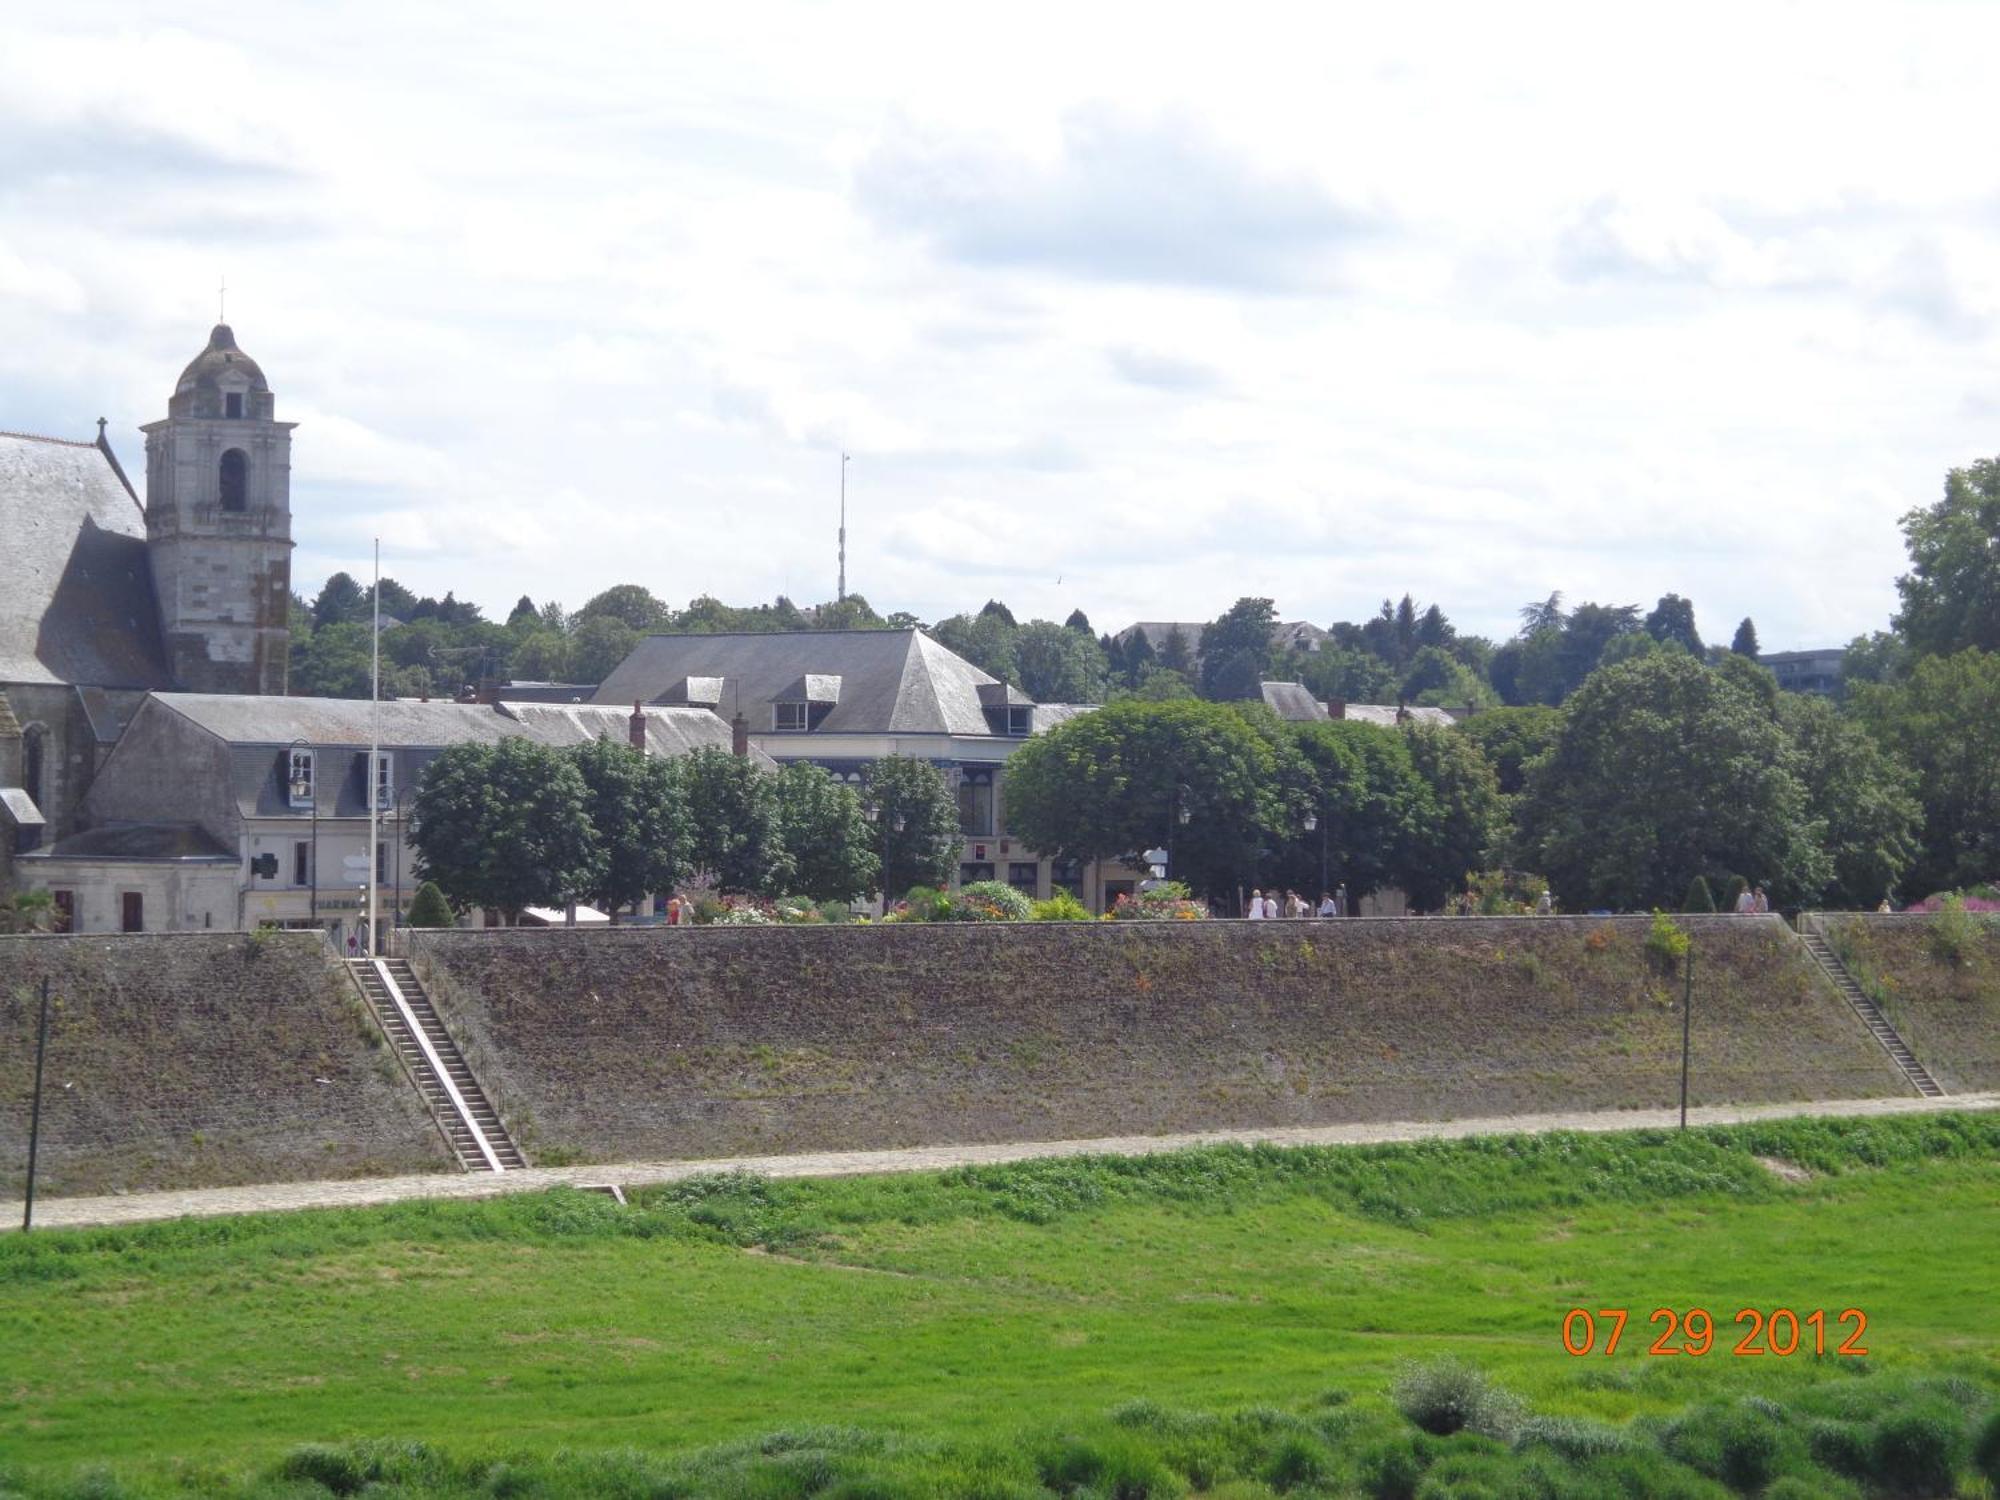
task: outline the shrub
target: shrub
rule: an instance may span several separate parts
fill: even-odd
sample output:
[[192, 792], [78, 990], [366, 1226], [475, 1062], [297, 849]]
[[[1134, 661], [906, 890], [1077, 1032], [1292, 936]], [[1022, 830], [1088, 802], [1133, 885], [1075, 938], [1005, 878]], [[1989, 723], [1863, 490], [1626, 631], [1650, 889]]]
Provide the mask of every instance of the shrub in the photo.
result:
[[915, 886], [910, 888], [900, 909], [895, 915], [896, 920], [910, 922], [938, 922], [954, 920], [954, 905], [949, 893], [927, 886]]
[[2000, 1412], [1996, 1412], [1984, 1425], [1973, 1447], [1972, 1458], [1974, 1466], [1996, 1492], [2000, 1492]]
[[1039, 1453], [1036, 1466], [1043, 1484], [1065, 1497], [1085, 1489], [1102, 1500], [1163, 1500], [1183, 1494], [1187, 1486], [1146, 1447], [1128, 1438], [1121, 1437], [1100, 1441], [1066, 1438]]
[[1897, 1495], [1919, 1500], [1923, 1497], [1948, 1496], [1955, 1492], [1955, 1476], [1966, 1446], [1964, 1413], [1944, 1401], [1933, 1401], [1891, 1412], [1876, 1424], [1870, 1439], [1871, 1470], [1877, 1482]]
[[1407, 1440], [1386, 1439], [1363, 1449], [1358, 1458], [1357, 1472], [1362, 1490], [1372, 1500], [1412, 1500], [1423, 1475], [1423, 1461]]
[[979, 881], [963, 886], [953, 904], [953, 918], [962, 921], [1026, 921], [1031, 919], [1032, 909], [1029, 899], [1009, 885], [996, 881]]
[[1632, 1446], [1626, 1435], [1618, 1429], [1599, 1422], [1574, 1417], [1536, 1417], [1522, 1423], [1515, 1437], [1516, 1448], [1525, 1449], [1534, 1446], [1545, 1446], [1566, 1459], [1581, 1460], [1625, 1451]]
[[435, 882], [425, 881], [416, 892], [408, 912], [407, 923], [411, 928], [447, 928], [455, 925], [455, 918], [443, 893]]
[[1395, 1404], [1412, 1423], [1431, 1435], [1448, 1436], [1463, 1429], [1509, 1440], [1522, 1424], [1519, 1403], [1509, 1394], [1492, 1386], [1482, 1371], [1455, 1359], [1444, 1359], [1425, 1364], [1404, 1366], [1391, 1393]]
[[1263, 1467], [1261, 1477], [1273, 1489], [1283, 1494], [1299, 1487], [1324, 1488], [1330, 1484], [1337, 1467], [1332, 1452], [1320, 1441], [1298, 1434], [1291, 1434], [1279, 1440]]
[[1964, 897], [1954, 894], [1945, 899], [1927, 923], [1932, 951], [1938, 960], [1954, 968], [1965, 967], [1973, 961], [1981, 920], [1969, 911]]
[[1697, 874], [1690, 884], [1684, 903], [1683, 911], [1692, 914], [1714, 914], [1717, 910], [1715, 900], [1705, 877]]
[[1069, 891], [1058, 890], [1050, 899], [1032, 902], [1031, 919], [1037, 921], [1092, 921], [1091, 912]]
[[1117, 920], [1191, 920], [1207, 918], [1208, 913], [1205, 903], [1193, 899], [1187, 887], [1179, 882], [1161, 881], [1150, 888], [1130, 895], [1121, 894], [1108, 915]]
[[1814, 1462], [1837, 1473], [1856, 1478], [1865, 1477], [1872, 1469], [1868, 1430], [1857, 1423], [1833, 1420], [1825, 1420], [1813, 1424], [1808, 1433], [1808, 1450]]
[[1676, 973], [1689, 951], [1691, 943], [1690, 935], [1667, 914], [1655, 908], [1645, 944], [1647, 953], [1661, 972], [1670, 975]]

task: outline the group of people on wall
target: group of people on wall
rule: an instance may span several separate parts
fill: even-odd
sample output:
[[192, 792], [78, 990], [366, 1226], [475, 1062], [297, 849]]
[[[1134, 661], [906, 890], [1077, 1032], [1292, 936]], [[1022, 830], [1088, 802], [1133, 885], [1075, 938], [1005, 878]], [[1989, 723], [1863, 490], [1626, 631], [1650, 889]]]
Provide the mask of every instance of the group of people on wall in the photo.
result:
[[1343, 882], [1332, 892], [1323, 892], [1317, 907], [1294, 891], [1287, 890], [1281, 894], [1275, 889], [1267, 895], [1261, 888], [1252, 891], [1246, 913], [1248, 920], [1263, 920], [1343, 917], [1352, 914], [1346, 886]]

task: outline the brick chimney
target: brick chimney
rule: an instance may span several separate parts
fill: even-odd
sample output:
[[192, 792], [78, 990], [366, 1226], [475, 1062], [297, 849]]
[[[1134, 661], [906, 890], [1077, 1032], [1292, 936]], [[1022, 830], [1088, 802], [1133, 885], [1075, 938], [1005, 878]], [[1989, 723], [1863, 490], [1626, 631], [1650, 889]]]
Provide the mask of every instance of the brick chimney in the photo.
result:
[[628, 724], [628, 740], [631, 747], [643, 755], [647, 748], [647, 723], [642, 704], [635, 700]]
[[1346, 716], [1346, 700], [1339, 698], [1334, 698], [1327, 701], [1327, 707], [1330, 718], [1334, 720], [1344, 720]]
[[747, 719], [739, 710], [731, 721], [732, 737], [732, 753], [740, 757], [747, 757], [749, 750], [749, 725]]

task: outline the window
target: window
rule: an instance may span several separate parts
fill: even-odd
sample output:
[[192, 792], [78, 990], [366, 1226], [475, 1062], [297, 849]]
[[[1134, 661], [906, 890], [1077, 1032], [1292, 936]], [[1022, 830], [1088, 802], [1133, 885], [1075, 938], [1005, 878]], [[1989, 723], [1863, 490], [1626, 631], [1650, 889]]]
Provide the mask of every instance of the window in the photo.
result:
[[28, 726], [24, 733], [24, 753], [23, 774], [26, 792], [46, 818], [51, 816], [44, 779], [47, 731], [41, 724]]
[[389, 809], [393, 807], [393, 791], [392, 758], [390, 753], [385, 752], [378, 754], [376, 765], [375, 785], [376, 807], [380, 809]]
[[806, 731], [809, 727], [809, 704], [803, 702], [793, 703], [780, 702], [773, 705], [774, 715], [774, 729], [778, 731]]
[[233, 419], [243, 417], [243, 395], [239, 392], [230, 392], [225, 395], [225, 417]]
[[995, 878], [995, 866], [989, 862], [965, 862], [959, 866], [959, 878], [961, 886], [975, 882], [990, 881]]
[[240, 514], [247, 510], [247, 456], [241, 449], [229, 449], [221, 457], [219, 473], [219, 494], [221, 511]]
[[1032, 862], [1011, 862], [1008, 867], [1008, 885], [1032, 899], [1038, 897], [1039, 883], [1039, 864]]
[[121, 909], [122, 931], [129, 933], [144, 932], [144, 905], [142, 892], [121, 892]]
[[993, 771], [988, 770], [964, 770], [961, 775], [958, 787], [959, 818], [961, 833], [967, 836], [989, 836], [993, 835], [994, 791]]
[[1007, 712], [1007, 734], [1016, 737], [1026, 737], [1031, 733], [1032, 721], [1032, 705], [1009, 705]]
[[75, 891], [58, 888], [52, 892], [54, 915], [53, 930], [58, 933], [69, 933], [75, 930]]
[[294, 845], [294, 854], [292, 884], [296, 887], [308, 886], [312, 884], [312, 862], [311, 858], [312, 846], [309, 841], [297, 841]]
[[292, 808], [311, 808], [314, 803], [315, 754], [311, 749], [294, 749], [289, 753], [287, 777], [289, 804]]

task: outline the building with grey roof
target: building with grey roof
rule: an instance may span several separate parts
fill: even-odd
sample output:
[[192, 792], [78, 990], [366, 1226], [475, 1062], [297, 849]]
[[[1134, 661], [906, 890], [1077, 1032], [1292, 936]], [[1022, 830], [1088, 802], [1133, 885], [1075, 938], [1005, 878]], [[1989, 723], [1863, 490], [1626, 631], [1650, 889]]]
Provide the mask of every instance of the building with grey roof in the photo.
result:
[[809, 760], [864, 791], [872, 764], [891, 754], [926, 759], [943, 773], [958, 799], [963, 842], [957, 882], [1000, 879], [1039, 899], [1065, 888], [1097, 907], [1130, 884], [1130, 872], [1049, 859], [1014, 838], [1006, 823], [1005, 761], [1021, 743], [1095, 705], [1041, 704], [960, 657], [918, 629], [719, 634], [658, 634], [643, 639], [599, 688], [597, 704], [682, 705], [710, 709], [726, 720], [742, 719], [749, 743], [779, 762]]
[[[80, 812], [87, 827], [19, 858], [21, 876], [54, 894], [73, 931], [172, 930], [273, 926], [327, 928], [339, 942], [353, 930], [364, 904], [371, 795], [381, 828], [374, 857], [382, 911], [401, 912], [413, 894], [415, 855], [408, 839], [409, 800], [425, 769], [448, 746], [525, 737], [558, 749], [607, 737], [664, 757], [732, 747], [731, 728], [706, 709], [660, 706], [635, 712], [588, 705], [387, 701], [372, 706], [365, 700], [161, 693], [147, 696], [96, 778]], [[370, 743], [380, 745], [371, 771]]]
[[1456, 723], [1461, 716], [1448, 709], [1430, 706], [1357, 704], [1336, 699], [1321, 702], [1300, 682], [1266, 682], [1260, 685], [1261, 701], [1279, 717], [1289, 722], [1328, 722], [1338, 720], [1368, 723], [1389, 727], [1410, 723], [1446, 726]]
[[0, 885], [11, 879], [12, 861], [45, 840], [70, 835], [93, 779], [147, 692], [177, 689], [277, 695], [285, 692], [290, 588], [289, 423], [278, 423], [268, 382], [225, 325], [219, 325], [176, 383], [165, 418], [147, 426], [147, 494], [143, 504], [111, 448], [102, 419], [95, 441], [0, 433]]

